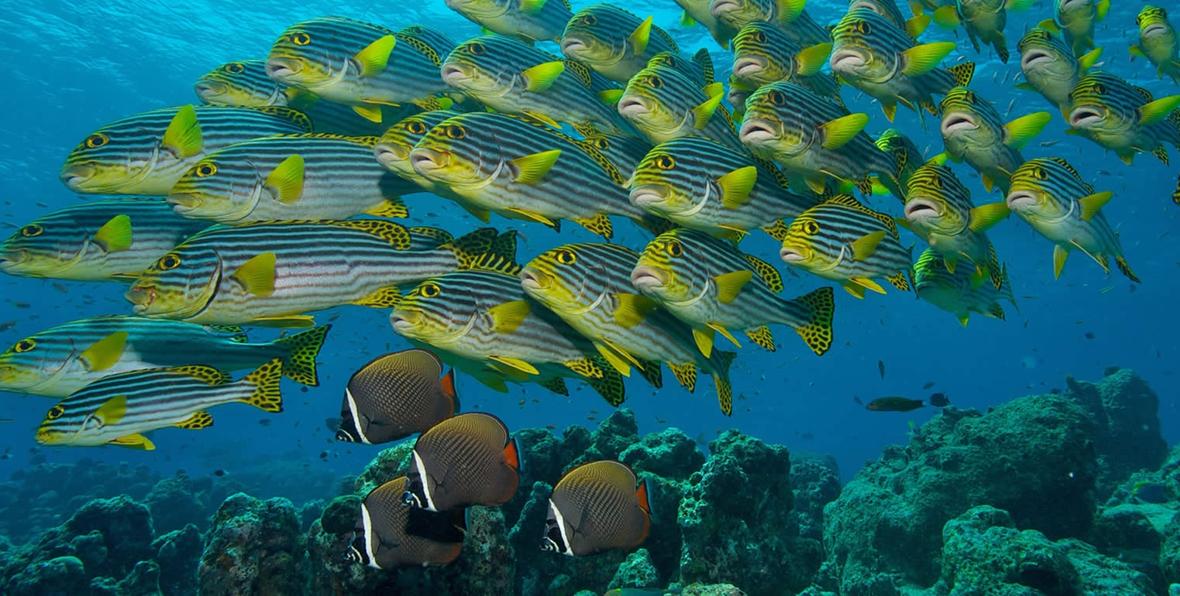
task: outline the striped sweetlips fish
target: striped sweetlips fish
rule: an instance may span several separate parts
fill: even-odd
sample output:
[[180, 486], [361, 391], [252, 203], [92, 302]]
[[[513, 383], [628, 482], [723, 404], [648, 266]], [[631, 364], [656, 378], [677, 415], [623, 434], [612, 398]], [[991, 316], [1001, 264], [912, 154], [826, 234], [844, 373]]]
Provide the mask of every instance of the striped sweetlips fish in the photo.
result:
[[1041, 22], [1039, 26], [1063, 34], [1067, 43], [1072, 47], [1075, 55], [1080, 56], [1095, 47], [1095, 26], [1097, 22], [1105, 19], [1111, 4], [1111, 0], [1054, 0], [1054, 17]]
[[239, 402], [273, 413], [282, 412], [282, 399], [279, 386], [282, 364], [280, 359], [273, 359], [235, 382], [225, 373], [209, 366], [193, 365], [137, 371], [107, 376], [70, 395], [49, 410], [35, 435], [37, 442], [46, 445], [83, 446], [114, 445], [154, 451], [155, 444], [141, 433], [168, 427], [196, 430], [207, 428], [213, 424], [213, 417], [205, 410], [218, 405]]
[[968, 36], [976, 52], [980, 52], [980, 42], [991, 45], [1002, 62], [1006, 64], [1010, 56], [1004, 31], [1007, 21], [1007, 10], [1025, 10], [1032, 4], [1032, 0], [959, 0], [953, 4], [942, 7], [935, 11], [933, 20], [948, 28], [955, 28], [962, 25]]
[[902, 247], [893, 217], [871, 210], [848, 195], [838, 195], [808, 210], [793, 221], [780, 250], [780, 258], [789, 265], [800, 267], [818, 276], [841, 282], [846, 291], [858, 298], [863, 298], [866, 289], [883, 294], [885, 290], [873, 279], [884, 277], [896, 288], [903, 291], [910, 291], [907, 275], [911, 270], [911, 249]]
[[1005, 124], [993, 104], [965, 87], [955, 87], [949, 91], [940, 104], [942, 115], [940, 130], [946, 149], [947, 156], [955, 162], [965, 161], [981, 174], [984, 187], [989, 193], [996, 185], [1006, 194], [1011, 174], [1024, 160], [1020, 150], [1042, 130], [1051, 118], [1050, 112], [1033, 112]]
[[400, 297], [399, 287], [458, 269], [480, 266], [514, 268], [515, 238], [499, 236], [494, 229], [484, 228], [452, 241], [414, 231], [389, 221], [373, 220], [305, 222], [270, 222], [231, 227], [217, 227], [196, 235], [163, 256], [136, 281], [125, 295], [140, 315], [211, 324], [266, 324], [282, 326], [310, 326], [312, 318], [301, 313], [347, 304], [386, 308], [394, 306]]
[[596, 4], [578, 11], [567, 23], [560, 42], [561, 51], [566, 56], [584, 64], [605, 77], [615, 81], [626, 82], [647, 65], [651, 58], [662, 52], [679, 52], [679, 48], [671, 36], [663, 29], [654, 25], [652, 16], [642, 19], [626, 10], [610, 4]]
[[933, 96], [944, 94], [956, 85], [968, 85], [974, 73], [974, 63], [964, 62], [947, 69], [938, 66], [955, 47], [954, 42], [938, 42], [918, 44], [905, 32], [875, 12], [864, 9], [850, 10], [833, 29], [833, 47], [830, 59], [832, 72], [846, 82], [878, 100], [887, 118], [893, 122], [898, 102], [918, 112], [920, 107], [938, 116], [938, 110]]
[[569, 0], [556, 0], [552, 2], [545, 0], [446, 0], [447, 6], [488, 31], [516, 38], [529, 43], [540, 41], [548, 41], [559, 42], [566, 25], [573, 15]]
[[814, 352], [821, 356], [831, 347], [834, 306], [831, 288], [821, 288], [796, 299], [785, 299], [779, 296], [783, 288], [782, 276], [772, 265], [754, 256], [742, 253], [731, 243], [694, 230], [678, 229], [663, 233], [647, 245], [631, 274], [632, 284], [643, 294], [656, 300], [667, 310], [693, 328], [693, 337], [704, 355], [711, 354], [715, 331], [741, 347], [730, 330], [741, 330], [756, 344], [769, 351], [777, 349], [768, 324], [781, 323], [793, 328]]
[[815, 193], [824, 193], [830, 180], [841, 186], [854, 183], [863, 193], [872, 192], [874, 180], [879, 182], [900, 198], [905, 195], [897, 180], [897, 165], [893, 155], [882, 151], [863, 129], [868, 122], [868, 115], [861, 113], [850, 113], [844, 108], [795, 83], [774, 83], [761, 88], [747, 100], [747, 111], [740, 132], [741, 141], [757, 156], [775, 161], [796, 176], [800, 176]]
[[325, 326], [263, 342], [250, 342], [240, 329], [211, 327], [178, 321], [132, 316], [103, 316], [81, 319], [52, 327], [19, 340], [0, 355], [0, 389], [36, 395], [64, 397], [105, 376], [152, 368], [173, 367], [198, 362], [226, 371], [252, 369], [278, 357], [284, 363], [282, 374], [300, 383], [312, 386], [318, 385], [316, 359], [330, 326]]
[[167, 108], [141, 113], [104, 125], [86, 137], [67, 157], [60, 176], [65, 185], [76, 192], [86, 193], [166, 195], [176, 181], [203, 156], [232, 144], [270, 135], [311, 132], [311, 121], [303, 112], [284, 107], [253, 108], [185, 105], [178, 108]]
[[919, 257], [914, 266], [914, 287], [918, 297], [955, 315], [962, 325], [966, 327], [971, 312], [1003, 320], [1006, 315], [1000, 302], [1002, 298], [1015, 305], [1010, 279], [1005, 268], [1001, 269], [1001, 284], [998, 289], [990, 283], [980, 284], [976, 282], [974, 272], [967, 268], [958, 268], [954, 272], [948, 271], [944, 258], [932, 249], [927, 249]]
[[1135, 155], [1140, 152], [1149, 152], [1166, 165], [1169, 161], [1165, 143], [1180, 147], [1180, 93], [1156, 99], [1145, 89], [1132, 85], [1120, 77], [1105, 72], [1094, 72], [1084, 76], [1070, 93], [1069, 116], [1070, 133], [1085, 137], [1114, 152], [1127, 164], [1131, 164]]
[[754, 22], [767, 22], [776, 25], [794, 42], [804, 47], [831, 41], [827, 29], [814, 20], [804, 9], [807, 0], [712, 0], [710, 8], [712, 13], [718, 20], [735, 29], [740, 29]]
[[[731, 86], [750, 92], [764, 85], [782, 81], [795, 82], [806, 86], [817, 94], [842, 104], [838, 82], [829, 74], [820, 71], [826, 64], [832, 47], [829, 41], [804, 48], [788, 38], [782, 30], [770, 23], [758, 21], [748, 24], [739, 31], [733, 41], [733, 54]], [[735, 108], [742, 108], [735, 103]]]
[[561, 378], [581, 379], [616, 407], [625, 399], [622, 376], [599, 355], [591, 343], [550, 311], [526, 295], [517, 276], [492, 271], [459, 271], [426, 280], [405, 295], [390, 316], [394, 330], [405, 337], [480, 365], [472, 375], [489, 386], [501, 385], [505, 379], [515, 382], [533, 382], [552, 387], [559, 393], [566, 394]]
[[1075, 57], [1072, 50], [1060, 37], [1045, 29], [1038, 27], [1028, 30], [1018, 43], [1021, 59], [1020, 67], [1027, 81], [1016, 84], [1017, 89], [1037, 92], [1061, 111], [1068, 122], [1069, 116], [1069, 95], [1081, 78], [1098, 60], [1102, 52], [1101, 48], [1094, 49], [1079, 57]]
[[1094, 188], [1083, 180], [1077, 170], [1063, 158], [1038, 158], [1025, 162], [1013, 175], [1012, 186], [1007, 198], [1007, 206], [1037, 231], [1054, 243], [1053, 262], [1055, 279], [1059, 277], [1071, 250], [1080, 250], [1109, 272], [1111, 259], [1127, 279], [1135, 282], [1139, 280], [1126, 261], [1118, 235], [1100, 211], [1113, 195], [1110, 191], [1095, 192]]
[[373, 159], [373, 152], [379, 137], [349, 137], [320, 133], [308, 133], [297, 135], [282, 135], [235, 144], [205, 156], [174, 185], [167, 199], [183, 216], [232, 224], [276, 220], [314, 220], [345, 219], [362, 214], [384, 217], [408, 217], [408, 211], [399, 196], [421, 190], [417, 185], [398, 176]]
[[383, 122], [381, 106], [410, 103], [422, 107], [433, 104], [435, 98], [445, 95], [449, 88], [439, 75], [442, 60], [455, 45], [442, 34], [421, 26], [412, 26], [396, 32], [382, 26], [342, 17], [322, 17], [301, 22], [289, 27], [272, 46], [267, 61], [267, 74], [281, 83], [307, 91], [328, 100], [350, 105], [357, 113], [373, 122]]
[[773, 164], [754, 158], [748, 152], [731, 149], [707, 139], [688, 137], [662, 143], [651, 150], [630, 178], [630, 199], [633, 204], [684, 227], [703, 231], [716, 236], [740, 240], [750, 230], [761, 229], [780, 241], [787, 228], [782, 219], [791, 219], [818, 202], [818, 198], [805, 189], [800, 193], [791, 189], [786, 178]]
[[657, 302], [637, 292], [631, 281], [631, 273], [640, 255], [617, 244], [565, 244], [544, 252], [525, 265], [520, 275], [525, 292], [554, 312], [591, 341], [602, 356], [621, 373], [628, 376], [631, 366], [643, 369], [648, 361], [668, 364], [681, 385], [691, 392], [695, 389], [698, 368], [713, 376], [721, 411], [728, 416], [732, 410], [732, 389], [729, 379], [729, 368], [734, 356], [733, 352], [714, 351], [707, 358], [697, 347], [690, 327], [659, 306]]
[[468, 113], [451, 118], [435, 126], [420, 140], [410, 154], [411, 163], [419, 174], [447, 187], [478, 209], [492, 211], [507, 217], [540, 223], [558, 229], [560, 219], [568, 219], [607, 239], [613, 236], [613, 227], [608, 215], [622, 215], [645, 225], [652, 225], [651, 216], [628, 201], [626, 180], [607, 158], [588, 143], [571, 138], [544, 124], [497, 113]]
[[702, 88], [676, 69], [660, 65], [652, 65], [643, 69], [629, 81], [617, 105], [618, 113], [628, 120], [654, 144], [685, 137], [703, 137], [739, 150], [741, 146], [728, 112], [720, 105], [725, 96], [723, 84], [712, 83]]
[[1136, 17], [1136, 21], [1139, 31], [1139, 41], [1130, 46], [1130, 53], [1133, 59], [1137, 57], [1147, 58], [1157, 69], [1157, 73], [1161, 78], [1167, 74], [1175, 82], [1180, 82], [1180, 42], [1175, 27], [1169, 22], [1167, 13], [1164, 8], [1146, 4]]
[[157, 198], [124, 197], [82, 203], [47, 214], [19, 228], [7, 239], [0, 243], [0, 269], [14, 275], [80, 280], [132, 279], [155, 262], [157, 258], [188, 237], [207, 227], [209, 223], [180, 216], [165, 202]]

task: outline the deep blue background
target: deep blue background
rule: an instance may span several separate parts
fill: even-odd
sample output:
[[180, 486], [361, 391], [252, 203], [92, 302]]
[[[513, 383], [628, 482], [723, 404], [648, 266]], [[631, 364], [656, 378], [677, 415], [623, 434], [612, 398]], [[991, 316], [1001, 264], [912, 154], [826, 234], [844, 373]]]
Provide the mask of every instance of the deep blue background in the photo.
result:
[[[919, 424], [933, 414], [929, 408], [906, 414], [870, 413], [853, 402], [893, 394], [924, 398], [932, 390], [945, 391], [957, 406], [985, 408], [1012, 398], [1061, 386], [1066, 375], [1093, 380], [1112, 364], [1134, 368], [1161, 394], [1161, 418], [1170, 444], [1180, 438], [1180, 412], [1177, 405], [1177, 233], [1180, 211], [1169, 199], [1178, 171], [1143, 155], [1129, 168], [1092, 143], [1062, 134], [1065, 122], [1041, 97], [1012, 89], [1020, 74], [1015, 44], [1025, 27], [1051, 15], [1051, 1], [1041, 0], [1027, 13], [1010, 16], [1011, 65], [999, 64], [989, 50], [977, 56], [961, 34], [959, 52], [947, 60], [972, 59], [980, 64], [973, 87], [1011, 119], [1037, 109], [1055, 114], [1045, 133], [1027, 148], [1025, 157], [1063, 155], [1098, 187], [1116, 193], [1104, 211], [1120, 232], [1128, 260], [1145, 283], [1137, 288], [1116, 273], [1109, 278], [1083, 255], [1075, 253], [1059, 282], [1051, 277], [1051, 245], [1014, 216], [990, 233], [1011, 274], [1019, 304], [1005, 322], [975, 317], [965, 330], [951, 315], [899, 292], [858, 301], [838, 291], [835, 346], [827, 356], [817, 359], [785, 328], [775, 329], [782, 347], [773, 355], [747, 345], [732, 373], [738, 399], [731, 419], [720, 414], [707, 379], [692, 397], [678, 388], [666, 372], [667, 386], [657, 394], [641, 382], [629, 382], [627, 405], [637, 411], [643, 433], [674, 425], [705, 442], [730, 426], [796, 450], [835, 454], [846, 478], [885, 445], [905, 441], [909, 423]], [[287, 25], [306, 18], [332, 14], [356, 17], [396, 27], [420, 23], [446, 31], [457, 43], [479, 31], [436, 0], [421, 3], [257, 0], [246, 2], [18, 2], [0, 3], [5, 39], [0, 45], [5, 85], [0, 118], [0, 216], [6, 234], [29, 219], [79, 201], [56, 178], [65, 153], [100, 124], [135, 112], [196, 101], [191, 85], [200, 74], [229, 60], [265, 57], [270, 44]], [[321, 321], [336, 319], [320, 364], [322, 386], [305, 391], [285, 381], [287, 412], [273, 417], [241, 404], [217, 408], [215, 426], [204, 431], [164, 430], [152, 434], [159, 451], [146, 454], [118, 448], [34, 450], [33, 431], [52, 400], [5, 394], [1, 446], [13, 456], [0, 461], [0, 477], [28, 464], [30, 454], [56, 462], [86, 457], [204, 473], [218, 468], [260, 482], [258, 492], [302, 498], [323, 492], [334, 477], [357, 472], [378, 448], [335, 443], [323, 420], [339, 414], [342, 386], [355, 368], [379, 354], [406, 346], [389, 328], [385, 312], [351, 306], [318, 315]], [[0, 282], [0, 344], [8, 345], [45, 327], [83, 316], [129, 312], [119, 285], [60, 282], [2, 276]], [[457, 384], [465, 408], [492, 410], [513, 427], [582, 424], [604, 417], [611, 408], [576, 382], [568, 400], [531, 385], [501, 396], [462, 376]], [[1145, 61], [1128, 62], [1127, 42], [1135, 37], [1134, 12], [1140, 3], [1119, 3], [1098, 30], [1104, 67], [1162, 95], [1180, 92], [1172, 82], [1159, 81]], [[632, 11], [651, 14], [689, 50], [707, 46], [725, 77], [731, 59], [699, 29], [678, 26], [680, 10], [669, 1], [632, 4]], [[410, 200], [414, 222], [444, 226], [458, 235], [477, 223], [445, 202], [421, 195]], [[568, 225], [562, 237], [538, 226], [524, 226], [522, 252], [525, 258], [566, 239], [592, 239]], [[933, 119], [925, 132], [914, 113], [900, 110], [897, 124], [931, 155], [942, 150]], [[868, 111], [873, 135], [889, 126], [878, 109], [849, 87], [843, 93], [853, 109]], [[808, 9], [819, 22], [835, 22], [845, 4], [812, 2]], [[973, 170], [956, 167], [980, 203], [1001, 199], [984, 192]], [[817, 277], [788, 277], [788, 293], [802, 293], [818, 285]], [[774, 260], [773, 244], [756, 237], [742, 248]], [[644, 236], [627, 223], [619, 241], [640, 249]], [[875, 206], [900, 214], [894, 199], [879, 199]], [[924, 40], [955, 39], [954, 35], [932, 30]], [[884, 380], [878, 375], [878, 359], [886, 364]], [[253, 338], [275, 333], [259, 329]]]

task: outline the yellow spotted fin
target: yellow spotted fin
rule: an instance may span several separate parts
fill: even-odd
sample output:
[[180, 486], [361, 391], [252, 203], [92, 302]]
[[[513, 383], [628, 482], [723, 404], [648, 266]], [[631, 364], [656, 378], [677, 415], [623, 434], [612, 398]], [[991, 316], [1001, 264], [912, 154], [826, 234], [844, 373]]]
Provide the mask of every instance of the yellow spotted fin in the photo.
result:
[[213, 425], [213, 418], [208, 412], [202, 411], [198, 411], [193, 413], [190, 417], [174, 425], [175, 427], [187, 430], [198, 430], [207, 428]]
[[254, 371], [246, 375], [242, 382], [253, 387], [252, 393], [241, 401], [265, 411], [274, 413], [281, 412], [283, 408], [280, 386], [280, 380], [282, 376], [282, 360], [277, 358], [264, 364]]

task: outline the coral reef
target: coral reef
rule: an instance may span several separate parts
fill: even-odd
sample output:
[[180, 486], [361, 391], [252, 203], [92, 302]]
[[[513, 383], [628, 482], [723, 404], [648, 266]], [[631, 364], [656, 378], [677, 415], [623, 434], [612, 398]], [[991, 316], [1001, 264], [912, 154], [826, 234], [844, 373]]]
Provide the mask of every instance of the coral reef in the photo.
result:
[[283, 498], [275, 498], [264, 501], [239, 492], [226, 500], [214, 517], [198, 570], [200, 593], [204, 595], [262, 594], [277, 595], [298, 593], [302, 588], [303, 538], [297, 513], [290, 501]]

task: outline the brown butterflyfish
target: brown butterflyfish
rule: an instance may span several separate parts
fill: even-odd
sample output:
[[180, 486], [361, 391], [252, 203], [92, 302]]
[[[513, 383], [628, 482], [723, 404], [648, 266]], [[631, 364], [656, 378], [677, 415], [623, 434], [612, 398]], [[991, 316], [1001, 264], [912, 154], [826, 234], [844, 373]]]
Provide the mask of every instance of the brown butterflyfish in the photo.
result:
[[341, 441], [371, 444], [393, 441], [424, 431], [455, 414], [459, 407], [454, 381], [453, 370], [442, 376], [443, 365], [433, 353], [420, 349], [411, 349], [382, 356], [368, 363], [352, 376], [346, 388], [341, 411], [341, 421], [335, 437]]
[[433, 511], [445, 511], [470, 505], [498, 506], [504, 504], [514, 496], [520, 481], [520, 458], [517, 444], [502, 421], [494, 416], [483, 413], [467, 413], [447, 419], [420, 435], [413, 450], [413, 467], [409, 475], [409, 484], [403, 498], [407, 504]]
[[401, 500], [409, 480], [403, 476], [394, 479], [371, 491], [362, 502], [354, 533], [354, 539], [345, 556], [349, 561], [380, 569], [417, 565], [447, 565], [459, 556], [465, 532], [465, 512], [461, 508], [443, 514], [410, 507]]
[[651, 512], [646, 481], [638, 484], [635, 474], [625, 465], [615, 461], [604, 460], [584, 464], [566, 473], [555, 487], [550, 499], [545, 534], [541, 546], [542, 550], [558, 552], [570, 556], [586, 555], [614, 549], [631, 550], [642, 544], [650, 532]]

